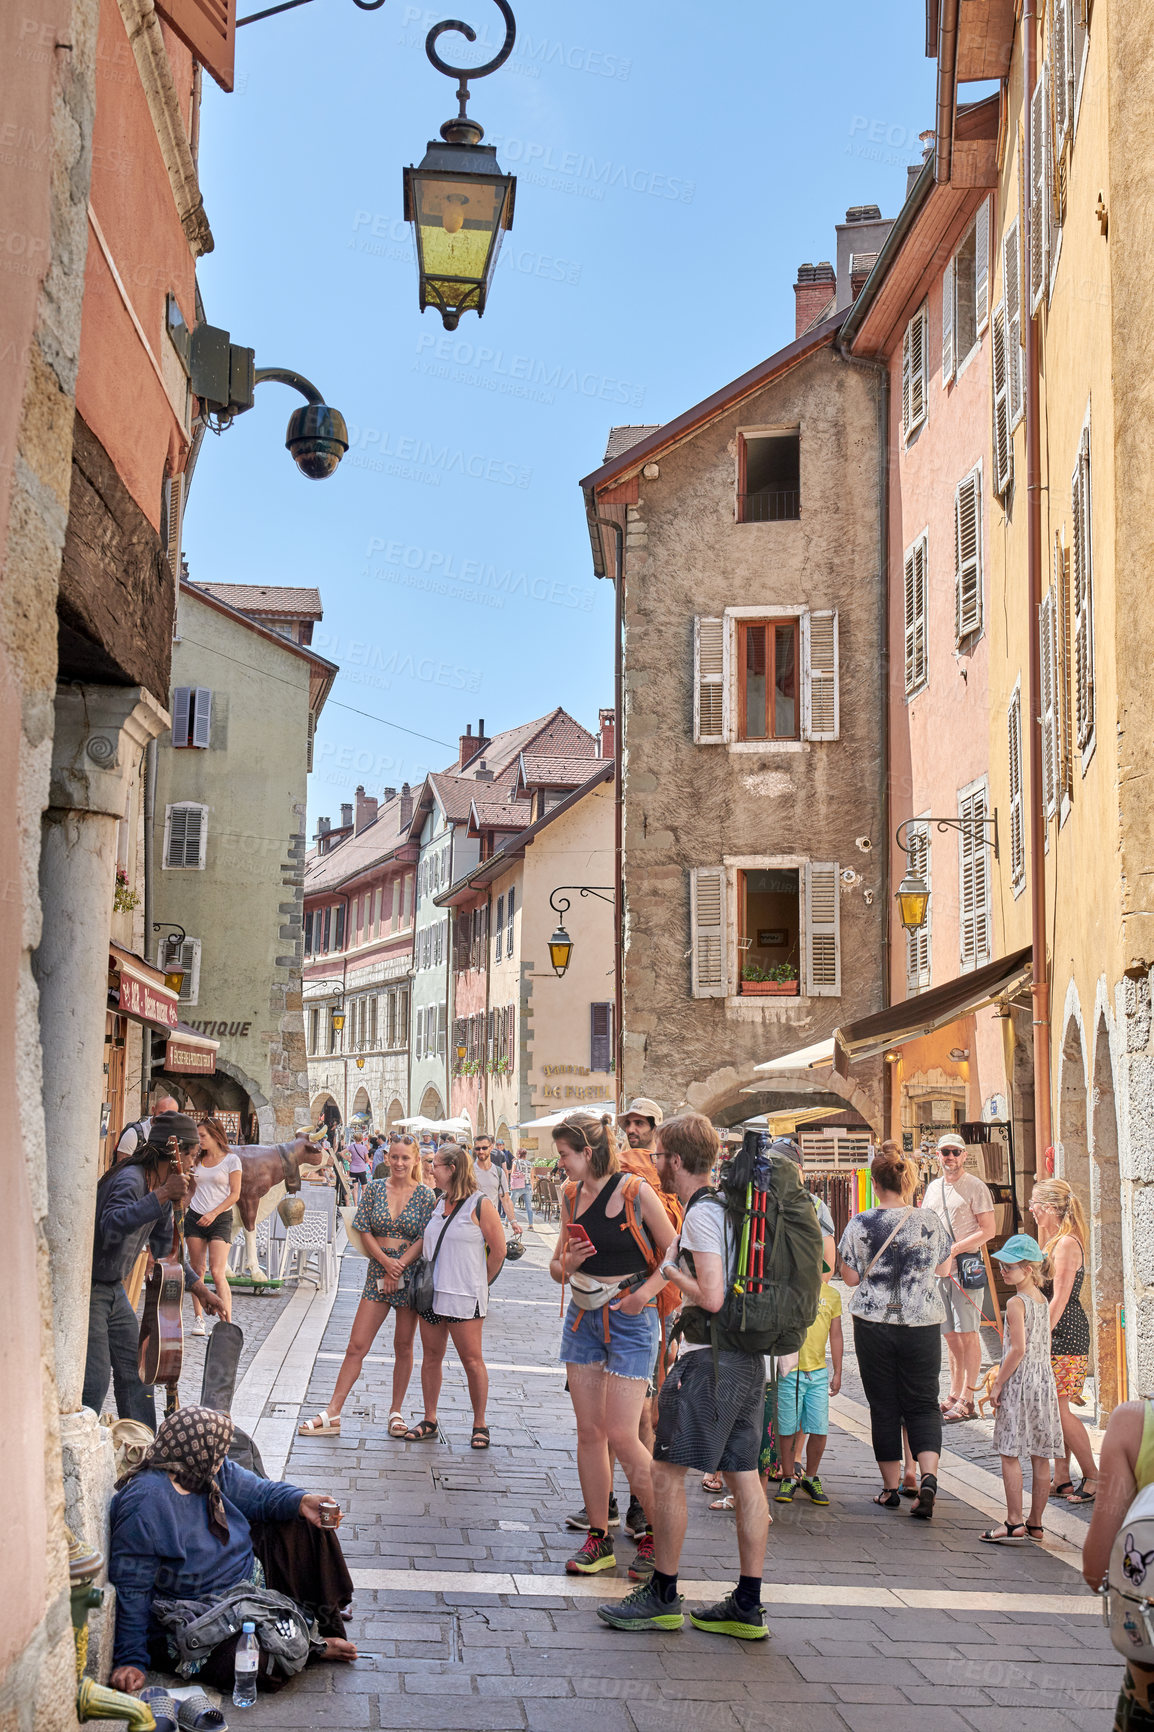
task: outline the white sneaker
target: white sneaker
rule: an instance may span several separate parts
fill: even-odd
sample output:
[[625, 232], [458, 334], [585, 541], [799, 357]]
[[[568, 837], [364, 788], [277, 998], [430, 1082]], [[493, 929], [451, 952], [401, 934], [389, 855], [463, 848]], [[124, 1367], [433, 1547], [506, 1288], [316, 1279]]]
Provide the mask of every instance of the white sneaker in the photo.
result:
[[206, 1323], [203, 1315], [196, 1315], [190, 1330], [190, 1334], [194, 1336], [206, 1336]]

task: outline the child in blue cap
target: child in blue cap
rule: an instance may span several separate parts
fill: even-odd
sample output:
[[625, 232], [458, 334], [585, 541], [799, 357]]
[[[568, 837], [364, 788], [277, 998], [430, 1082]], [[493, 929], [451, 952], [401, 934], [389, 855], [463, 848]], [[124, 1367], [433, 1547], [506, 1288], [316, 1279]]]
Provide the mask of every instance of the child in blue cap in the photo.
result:
[[[1041, 1290], [1046, 1258], [1035, 1238], [1021, 1233], [1013, 1235], [994, 1256], [1001, 1264], [1006, 1281], [1016, 1289], [1006, 1306], [1002, 1364], [990, 1392], [996, 1411], [992, 1441], [1000, 1456], [1007, 1508], [1007, 1521], [980, 1534], [981, 1541], [994, 1544], [1017, 1544], [1044, 1539], [1042, 1520], [1051, 1486], [1050, 1460], [1061, 1457], [1062, 1429], [1056, 1386], [1051, 1366], [1049, 1307]], [[1023, 1521], [1023, 1481], [1022, 1456], [1030, 1456], [1032, 1472], [1030, 1521]]]

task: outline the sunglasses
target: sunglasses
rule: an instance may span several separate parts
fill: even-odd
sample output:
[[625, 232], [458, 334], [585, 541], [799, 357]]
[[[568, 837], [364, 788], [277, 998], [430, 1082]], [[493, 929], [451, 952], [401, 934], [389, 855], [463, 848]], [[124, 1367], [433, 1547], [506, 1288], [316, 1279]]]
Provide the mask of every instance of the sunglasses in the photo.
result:
[[390, 1138], [390, 1144], [395, 1145], [397, 1144], [411, 1146], [416, 1146], [414, 1138], [407, 1136], [395, 1136]]

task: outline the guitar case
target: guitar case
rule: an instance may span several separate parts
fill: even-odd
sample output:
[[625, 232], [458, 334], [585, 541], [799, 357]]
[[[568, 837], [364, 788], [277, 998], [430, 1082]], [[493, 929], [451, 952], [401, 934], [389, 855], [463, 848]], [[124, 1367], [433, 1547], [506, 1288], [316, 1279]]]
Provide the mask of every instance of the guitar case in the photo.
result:
[[[230, 1412], [236, 1384], [239, 1360], [243, 1345], [243, 1332], [238, 1325], [218, 1320], [207, 1338], [200, 1401], [200, 1405], [225, 1413]], [[230, 1459], [262, 1478], [267, 1478], [259, 1450], [251, 1436], [238, 1428], [235, 1432], [228, 1453]]]

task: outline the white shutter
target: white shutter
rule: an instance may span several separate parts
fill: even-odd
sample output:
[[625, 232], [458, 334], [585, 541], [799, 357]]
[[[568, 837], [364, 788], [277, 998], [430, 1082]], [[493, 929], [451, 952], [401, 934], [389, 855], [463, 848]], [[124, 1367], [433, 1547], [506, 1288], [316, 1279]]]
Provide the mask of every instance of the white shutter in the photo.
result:
[[1003, 239], [1003, 265], [1005, 292], [1006, 356], [1011, 432], [1018, 426], [1024, 413], [1021, 295], [1021, 233], [1019, 220], [1015, 218]]
[[807, 989], [810, 996], [840, 996], [840, 917], [837, 864], [807, 862], [805, 868], [805, 936], [808, 979]]
[[1072, 59], [1072, 22], [1070, 14], [1070, 0], [1052, 0], [1050, 23], [1050, 64], [1052, 69], [1053, 133], [1056, 152], [1060, 155], [1067, 140], [1072, 116], [1073, 94]]
[[163, 506], [162, 538], [164, 556], [178, 585], [181, 577], [181, 539], [185, 478], [183, 474], [167, 477], [164, 483], [162, 500]]
[[1010, 812], [1010, 849], [1011, 887], [1016, 895], [1025, 886], [1025, 844], [1022, 757], [1021, 693], [1020, 683], [1015, 686], [1007, 711]]
[[958, 485], [955, 498], [955, 553], [956, 637], [959, 641], [982, 628], [982, 592], [980, 498], [980, 468], [977, 468]]
[[1072, 477], [1072, 568], [1074, 642], [1075, 736], [1079, 747], [1085, 750], [1094, 735], [1095, 710], [1090, 455], [1090, 433], [1087, 425], [1081, 435], [1078, 458]]
[[727, 987], [726, 952], [727, 933], [726, 912], [726, 884], [724, 867], [703, 867], [690, 870], [691, 920], [692, 994], [696, 997], [725, 997]]
[[803, 614], [802, 633], [804, 711], [803, 717], [805, 737], [811, 740], [836, 740], [839, 736], [838, 617], [836, 609]]
[[1040, 656], [1042, 777], [1044, 810], [1048, 819], [1053, 817], [1057, 809], [1057, 718], [1055, 610], [1058, 591], [1056, 585], [1046, 592], [1041, 601], [1038, 621]]
[[205, 864], [207, 807], [184, 803], [166, 807], [164, 850], [164, 865], [168, 868], [203, 868]]
[[189, 743], [189, 728], [191, 699], [192, 695], [191, 688], [174, 688], [172, 700], [172, 723], [171, 740], [174, 748], [186, 748]]
[[959, 922], [960, 960], [963, 970], [970, 970], [990, 959], [990, 912], [989, 903], [990, 881], [985, 825], [987, 800], [985, 786], [980, 787], [959, 796], [958, 813], [963, 822], [959, 838]]
[[927, 314], [924, 304], [908, 323], [903, 338], [902, 386], [903, 398], [903, 430], [907, 439], [924, 420], [927, 412], [926, 374], [927, 328]]
[[192, 695], [192, 710], [189, 743], [193, 747], [208, 748], [210, 743], [212, 693], [210, 689], [196, 688]]
[[1004, 302], [994, 310], [991, 332], [991, 346], [993, 385], [993, 428], [994, 492], [1003, 498], [1009, 490], [1012, 479], [1012, 446], [1008, 382], [1007, 338]]
[[1072, 791], [1072, 727], [1070, 673], [1072, 658], [1070, 635], [1071, 625], [1070, 580], [1070, 550], [1065, 547], [1060, 534], [1055, 539], [1054, 572], [1054, 658], [1056, 691], [1055, 750], [1056, 791], [1060, 810], [1062, 802], [1068, 799]]
[[942, 384], [944, 389], [954, 378], [956, 369], [954, 332], [955, 328], [955, 264], [952, 257], [945, 269], [942, 285]]
[[931, 836], [928, 823], [909, 823], [906, 829], [906, 851], [908, 867], [922, 879], [931, 892], [925, 920], [920, 928], [906, 932], [907, 948], [907, 992], [913, 995], [932, 985], [932, 937], [931, 924], [933, 903], [931, 870], [932, 864]]
[[1030, 315], [1037, 312], [1046, 286], [1049, 257], [1049, 218], [1050, 214], [1049, 167], [1050, 146], [1047, 89], [1049, 78], [1048, 64], [1043, 63], [1030, 102]]
[[724, 743], [727, 737], [728, 707], [727, 679], [728, 669], [727, 622], [723, 619], [697, 617], [694, 622], [694, 739], [696, 743]]
[[990, 292], [989, 249], [991, 201], [987, 198], [980, 207], [975, 221], [975, 300], [976, 330], [979, 337], [985, 330], [989, 321]]
[[904, 562], [905, 694], [912, 695], [926, 683], [928, 670], [927, 647], [927, 568], [928, 538], [924, 534], [907, 551]]

